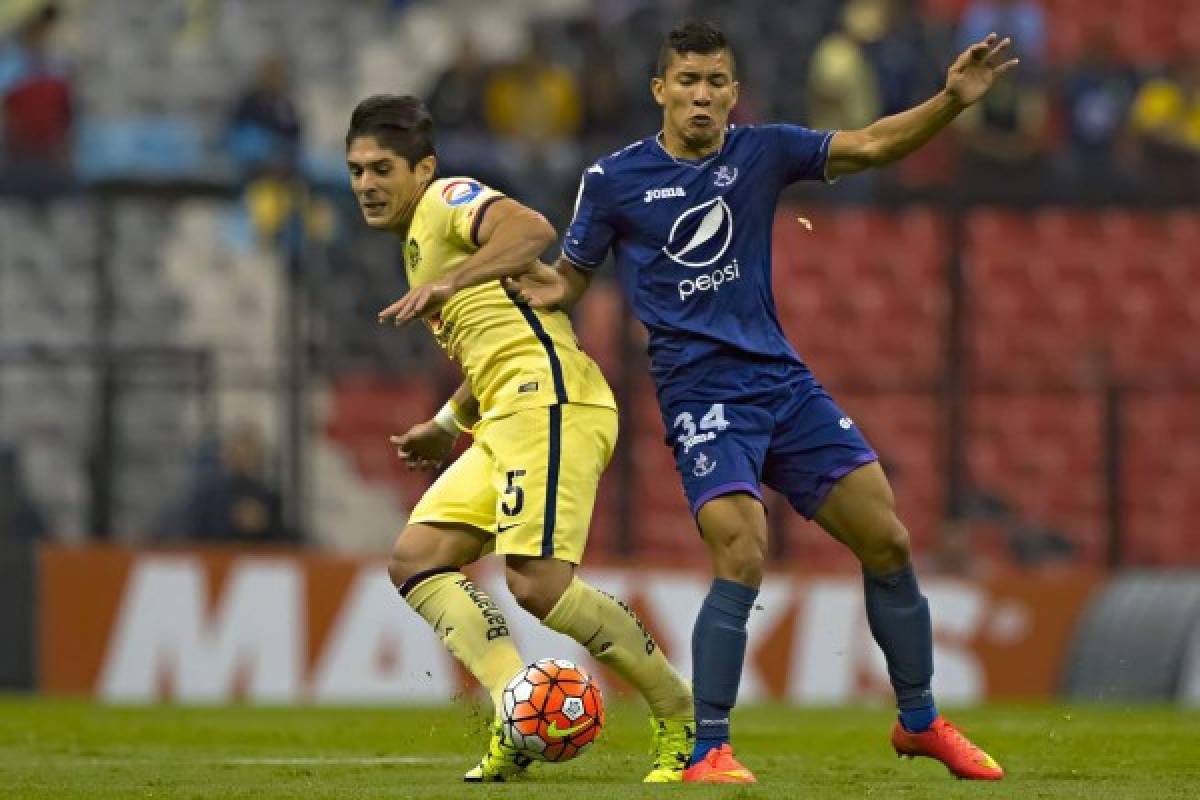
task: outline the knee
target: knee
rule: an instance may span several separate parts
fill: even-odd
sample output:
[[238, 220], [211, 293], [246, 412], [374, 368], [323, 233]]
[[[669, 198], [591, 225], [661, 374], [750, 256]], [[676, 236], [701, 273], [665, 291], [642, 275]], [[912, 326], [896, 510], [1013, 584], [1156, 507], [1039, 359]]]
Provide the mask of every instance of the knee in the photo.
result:
[[513, 569], [507, 569], [506, 574], [506, 580], [508, 588], [514, 599], [520, 607], [540, 620], [545, 619], [556, 605], [562, 593], [560, 588], [534, 579]]
[[865, 569], [872, 574], [887, 574], [904, 568], [911, 561], [911, 546], [908, 532], [896, 516], [892, 515], [888, 524], [880, 526], [876, 535], [872, 536], [860, 554], [860, 559]]
[[737, 529], [713, 538], [710, 543], [714, 564], [714, 576], [754, 587], [761, 585], [765, 562], [765, 540], [761, 540], [751, 529]]
[[429, 564], [428, 554], [424, 550], [412, 546], [401, 534], [393, 546], [388, 565], [388, 574], [393, 585], [399, 590], [412, 576], [438, 565]]
[[407, 580], [416, 572], [405, 558], [403, 554], [397, 552], [394, 548], [388, 563], [388, 574], [393, 586], [398, 589], [402, 587]]

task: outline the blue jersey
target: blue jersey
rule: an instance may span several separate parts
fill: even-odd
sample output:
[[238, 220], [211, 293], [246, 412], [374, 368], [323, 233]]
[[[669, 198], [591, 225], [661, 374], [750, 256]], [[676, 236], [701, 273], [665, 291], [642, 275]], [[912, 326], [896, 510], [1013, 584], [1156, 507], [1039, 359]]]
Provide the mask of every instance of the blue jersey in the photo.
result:
[[832, 133], [813, 131], [793, 124], [729, 128], [720, 151], [700, 161], [677, 160], [666, 152], [657, 136], [641, 140], [589, 167], [583, 175], [573, 220], [563, 243], [563, 256], [584, 271], [594, 270], [612, 248], [621, 282], [635, 313], [648, 330], [652, 373], [662, 402], [685, 395], [696, 400], [724, 400], [753, 393], [808, 374], [805, 365], [785, 337], [778, 319], [771, 288], [772, 227], [779, 193], [791, 182], [824, 178]]

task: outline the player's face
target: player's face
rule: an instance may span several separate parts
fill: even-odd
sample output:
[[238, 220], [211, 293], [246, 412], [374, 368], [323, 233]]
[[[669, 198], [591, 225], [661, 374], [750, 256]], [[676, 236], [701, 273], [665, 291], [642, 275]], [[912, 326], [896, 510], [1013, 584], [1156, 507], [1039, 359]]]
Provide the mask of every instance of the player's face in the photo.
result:
[[367, 224], [376, 229], [403, 231], [407, 229], [418, 201], [433, 177], [435, 162], [432, 156], [421, 160], [412, 168], [406, 159], [380, 143], [374, 137], [364, 136], [354, 139], [347, 153], [347, 161], [352, 187]]
[[664, 111], [664, 131], [680, 139], [691, 149], [707, 149], [719, 143], [730, 113], [737, 100], [738, 84], [733, 77], [733, 67], [729, 50], [723, 50], [708, 54], [688, 52], [682, 54], [672, 53], [663, 77], [652, 80], [652, 90], [656, 100]]

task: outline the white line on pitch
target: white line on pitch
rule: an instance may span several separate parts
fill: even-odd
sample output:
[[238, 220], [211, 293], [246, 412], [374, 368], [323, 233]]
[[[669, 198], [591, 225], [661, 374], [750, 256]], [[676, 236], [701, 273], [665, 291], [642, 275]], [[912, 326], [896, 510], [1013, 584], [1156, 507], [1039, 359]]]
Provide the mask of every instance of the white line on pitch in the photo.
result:
[[368, 757], [335, 757], [315, 756], [307, 757], [241, 757], [216, 760], [217, 763], [240, 766], [330, 766], [347, 765], [364, 766], [387, 765], [416, 765], [450, 763], [465, 760], [461, 757], [453, 756], [390, 756]]
[[[174, 764], [200, 764], [234, 766], [402, 766], [447, 764], [461, 762], [465, 763], [469, 760], [461, 756], [440, 755], [420, 756], [409, 756], [345, 757], [329, 756], [263, 757], [187, 758], [169, 759]], [[148, 758], [96, 755], [53, 754], [43, 759], [47, 761], [85, 762], [94, 766], [127, 766], [162, 762], [163, 758]]]

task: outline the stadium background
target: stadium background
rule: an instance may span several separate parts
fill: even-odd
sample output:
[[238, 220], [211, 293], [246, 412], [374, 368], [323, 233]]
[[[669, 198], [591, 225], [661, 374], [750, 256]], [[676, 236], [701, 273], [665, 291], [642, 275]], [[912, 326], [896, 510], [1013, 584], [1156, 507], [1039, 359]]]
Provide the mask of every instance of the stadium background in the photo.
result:
[[[350, 108], [369, 92], [414, 92], [427, 98], [437, 119], [442, 174], [472, 173], [542, 211], [562, 230], [582, 167], [658, 125], [646, 84], [662, 33], [687, 15], [718, 19], [736, 45], [743, 93], [735, 121], [793, 120], [819, 127], [854, 127], [928, 97], [961, 45], [993, 29], [1014, 34], [1023, 66], [976, 110], [911, 159], [886, 172], [790, 191], [775, 222], [775, 283], [782, 321], [800, 352], [882, 452], [935, 609], [939, 695], [961, 704], [1020, 695], [1200, 702], [1200, 550], [1194, 524], [1200, 504], [1200, 5], [1182, 0], [692, 2], [549, 0], [342, 2], [335, 0], [63, 0], [45, 24], [48, 57], [30, 58], [29, 22], [43, 3], [1, 2], [5, 153], [0, 192], [0, 684], [14, 688], [132, 700], [447, 701], [467, 685], [432, 636], [393, 596], [380, 561], [427, 480], [399, 465], [386, 438], [433, 412], [457, 380], [422, 331], [380, 329], [374, 313], [403, 291], [397, 244], [361, 225], [344, 177], [342, 137]], [[688, 629], [706, 583], [704, 556], [678, 486], [644, 364], [641, 338], [609, 276], [600, 278], [576, 316], [580, 339], [613, 382], [622, 410], [622, 443], [601, 489], [588, 555], [594, 580], [630, 598], [685, 669]], [[866, 632], [852, 558], [770, 497], [774, 572], [756, 614], [744, 697], [823, 704], [886, 698], [886, 674]], [[527, 655], [557, 654], [567, 646], [515, 610]], [[493, 571], [478, 576], [504, 599]]]

